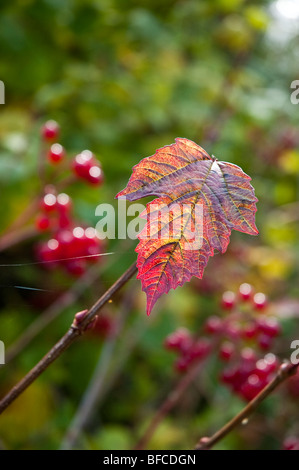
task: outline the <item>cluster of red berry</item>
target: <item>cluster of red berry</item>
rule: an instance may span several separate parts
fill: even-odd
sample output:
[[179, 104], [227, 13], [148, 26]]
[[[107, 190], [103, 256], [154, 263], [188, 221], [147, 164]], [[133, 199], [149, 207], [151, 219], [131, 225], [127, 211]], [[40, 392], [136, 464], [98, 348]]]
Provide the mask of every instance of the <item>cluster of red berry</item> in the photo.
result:
[[90, 263], [99, 261], [102, 250], [102, 243], [96, 235], [96, 231], [91, 227], [85, 228], [78, 226], [70, 230], [68, 229], [60, 230], [49, 240], [38, 245], [37, 252], [39, 260], [45, 263], [45, 267], [51, 268], [59, 266], [64, 267], [67, 272], [76, 276], [82, 275], [85, 271], [88, 264]]
[[236, 393], [246, 400], [252, 400], [272, 379], [280, 364], [278, 358], [272, 353], [265, 354], [273, 345], [273, 341], [281, 333], [281, 326], [276, 318], [267, 313], [267, 299], [264, 293], [254, 293], [253, 288], [250, 284], [245, 283], [240, 286], [238, 294], [228, 291], [223, 294], [221, 304], [223, 309], [230, 312], [225, 318], [217, 317], [210, 317], [205, 324], [206, 333], [216, 336], [219, 347], [219, 357], [222, 361], [231, 363], [224, 369], [221, 375], [222, 382], [230, 387]]
[[164, 345], [166, 349], [174, 351], [179, 354], [179, 355], [174, 365], [176, 370], [180, 372], [184, 372], [196, 361], [202, 360], [210, 353], [211, 349], [211, 342], [206, 338], [194, 339], [191, 334], [187, 329], [183, 328], [179, 328], [165, 339]]
[[[71, 211], [72, 207], [72, 202], [70, 196], [65, 193], [57, 193], [55, 186], [45, 186], [45, 193], [40, 202], [40, 212], [37, 217], [36, 222], [36, 227], [40, 232], [49, 231], [52, 237], [46, 241], [39, 244], [37, 248], [38, 259], [44, 263], [45, 267], [52, 268], [56, 266], [62, 266], [68, 273], [78, 276], [82, 275], [85, 271], [88, 263], [99, 261], [100, 255], [103, 251], [103, 243], [97, 236], [95, 228], [78, 226], [73, 219]], [[92, 184], [100, 184], [103, 180], [103, 174], [100, 164], [89, 150], [85, 150], [75, 157], [71, 165], [74, 172], [77, 176], [84, 179]], [[47, 121], [42, 128], [42, 136], [44, 141], [50, 143], [57, 139], [59, 135], [60, 129], [56, 121]], [[48, 158], [51, 163], [56, 164], [62, 161], [65, 155], [65, 149], [58, 143], [53, 143], [48, 151]]]
[[[71, 163], [71, 168], [75, 176], [86, 181], [91, 184], [95, 185], [99, 185], [103, 183], [103, 173], [100, 162], [95, 157], [93, 153], [89, 150], [85, 150], [75, 156], [75, 157]], [[48, 159], [50, 163], [55, 165], [61, 162], [64, 158], [66, 154], [64, 147], [60, 143], [54, 142], [59, 137], [60, 127], [56, 121], [50, 120], [45, 123], [42, 127], [41, 132], [44, 142], [49, 143], [50, 147], [48, 150]]]
[[85, 150], [78, 154], [75, 158], [72, 163], [72, 168], [74, 173], [77, 177], [87, 181], [91, 184], [98, 185], [103, 182], [103, 172], [99, 162], [95, 157], [89, 150]]
[[257, 355], [253, 349], [249, 348], [243, 348], [237, 361], [237, 362], [222, 372], [221, 377], [222, 382], [232, 388], [232, 390], [246, 400], [251, 401], [273, 378], [275, 373], [278, 369], [280, 363], [278, 359], [274, 354], [270, 353], [261, 358]]
[[222, 382], [231, 387], [234, 391], [246, 400], [251, 400], [267, 385], [279, 367], [280, 363], [276, 356], [271, 353], [264, 354], [271, 347], [275, 338], [280, 334], [281, 328], [276, 318], [267, 314], [267, 299], [263, 293], [254, 293], [252, 287], [247, 283], [241, 285], [237, 294], [228, 291], [223, 294], [221, 304], [222, 309], [226, 312], [225, 316], [212, 316], [207, 319], [203, 327], [205, 336], [198, 339], [193, 339], [191, 334], [188, 330], [180, 329], [168, 336], [165, 341], [165, 347], [179, 352], [180, 356], [175, 363], [175, 368], [180, 371], [185, 371], [194, 360], [205, 358], [211, 352], [215, 352], [222, 361], [229, 364], [223, 371], [221, 375]]
[[[221, 304], [223, 310], [230, 311], [230, 315], [223, 320], [219, 317], [211, 317], [207, 320], [206, 327], [207, 332], [214, 333], [224, 333], [230, 338], [234, 339], [241, 338], [244, 340], [258, 345], [261, 350], [268, 351], [272, 347], [275, 337], [279, 336], [281, 331], [281, 327], [277, 319], [273, 316], [269, 316], [267, 309], [267, 299], [264, 293], [254, 293], [251, 284], [244, 283], [239, 288], [238, 294], [228, 291], [223, 294]], [[241, 312], [243, 306], [245, 310]], [[213, 327], [214, 322], [217, 326]]]

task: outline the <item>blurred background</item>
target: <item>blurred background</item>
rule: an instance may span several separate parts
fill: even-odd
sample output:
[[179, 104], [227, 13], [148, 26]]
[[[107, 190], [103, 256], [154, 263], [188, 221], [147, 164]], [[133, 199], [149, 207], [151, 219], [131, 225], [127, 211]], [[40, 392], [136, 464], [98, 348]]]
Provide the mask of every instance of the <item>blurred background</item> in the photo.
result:
[[[71, 447], [89, 449], [129, 449], [135, 446], [159, 408], [182, 375], [174, 365], [177, 356], [163, 346], [166, 336], [181, 326], [201, 336], [206, 320], [215, 315], [223, 319], [233, 314], [228, 305], [220, 307], [223, 291], [238, 292], [240, 284], [247, 283], [268, 297], [267, 315], [275, 316], [281, 328], [280, 336], [267, 349], [282, 359], [290, 356], [290, 342], [299, 338], [298, 230], [299, 207], [299, 105], [291, 103], [291, 83], [298, 78], [299, 40], [299, 6], [296, 0], [258, 1], [234, 0], [150, 0], [64, 0], [2, 0], [0, 9], [1, 79], [5, 85], [5, 104], [0, 106], [0, 221], [0, 339], [5, 343], [7, 364], [0, 369], [0, 395], [4, 395], [48, 350], [68, 328], [76, 312], [90, 306], [136, 258], [135, 241], [114, 239], [91, 248], [114, 254], [99, 258], [98, 262], [67, 266], [61, 262], [46, 265], [48, 241], [57, 236], [57, 227], [96, 227], [95, 207], [102, 202], [116, 205], [115, 194], [125, 187], [134, 165], [160, 147], [174, 142], [176, 136], [193, 140], [219, 159], [239, 165], [251, 176], [258, 200], [257, 225], [261, 235], [254, 237], [234, 232], [227, 253], [210, 259], [203, 280], [196, 280], [162, 297], [149, 319], [145, 313], [145, 296], [138, 281], [133, 278], [105, 309], [95, 328], [74, 345], [33, 384], [0, 418], [0, 446], [11, 449], [53, 449]], [[218, 379], [225, 367], [216, 354], [210, 354], [197, 377], [184, 392], [183, 398], [165, 417], [147, 444], [150, 449], [191, 449], [200, 436], [209, 435], [233, 416], [244, 404], [244, 398]], [[299, 435], [297, 422], [299, 386], [291, 391], [285, 387], [266, 402], [250, 422], [227, 437], [218, 447], [230, 449], [281, 449], [286, 438]], [[74, 157], [86, 148], [93, 152], [96, 166], [102, 167], [104, 181], [88, 181], [76, 173]], [[51, 215], [43, 202], [45, 192], [56, 196], [62, 192], [72, 199], [71, 216]], [[63, 161], [56, 165], [49, 153], [51, 136], [42, 127], [47, 120], [57, 120], [61, 131], [52, 137], [66, 149]], [[250, 346], [260, 355], [259, 344], [250, 337], [240, 345], [240, 339], [233, 335], [229, 339], [237, 349]], [[254, 320], [258, 307], [253, 303], [232, 307]], [[84, 395], [91, 408], [82, 407]], [[95, 400], [85, 395], [94, 390]]]

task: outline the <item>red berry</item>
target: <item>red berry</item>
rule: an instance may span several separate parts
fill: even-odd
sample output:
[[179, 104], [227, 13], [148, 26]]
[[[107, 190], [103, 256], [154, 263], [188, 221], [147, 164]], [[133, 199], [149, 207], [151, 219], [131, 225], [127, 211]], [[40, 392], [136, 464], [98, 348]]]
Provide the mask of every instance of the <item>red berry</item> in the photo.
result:
[[253, 289], [251, 285], [247, 283], [244, 283], [240, 285], [239, 290], [239, 295], [242, 300], [246, 301], [250, 299], [252, 295], [253, 291]]
[[78, 226], [73, 229], [74, 244], [76, 245], [76, 251], [78, 256], [85, 256], [89, 254], [88, 251], [89, 245], [90, 247], [91, 240], [86, 237], [85, 233], [85, 229], [82, 227]]
[[262, 389], [266, 386], [267, 382], [264, 380], [260, 379], [258, 375], [254, 374], [251, 374], [241, 387], [240, 392], [243, 397], [247, 400], [249, 401], [255, 398]]
[[71, 227], [72, 223], [71, 217], [70, 214], [71, 207], [72, 205], [70, 197], [66, 194], [62, 193], [57, 196], [57, 208], [59, 215], [58, 220], [58, 224], [60, 229], [67, 229]]
[[205, 324], [205, 331], [208, 333], [212, 334], [219, 333], [222, 329], [222, 325], [223, 323], [220, 317], [214, 316], [212, 316], [208, 318]]
[[227, 310], [231, 310], [235, 305], [235, 294], [231, 291], [227, 291], [223, 293], [221, 304], [222, 308]]
[[256, 364], [256, 362], [255, 362], [250, 359], [247, 360], [243, 358], [240, 364], [239, 365], [239, 373], [240, 381], [244, 382], [249, 376], [250, 375], [255, 372]]
[[272, 367], [263, 359], [259, 359], [256, 364], [256, 367], [254, 373], [261, 379], [267, 378], [271, 372]]
[[244, 327], [242, 331], [242, 335], [244, 339], [251, 339], [255, 337], [257, 335], [258, 331], [258, 327], [256, 323], [255, 322], [251, 322]]
[[240, 326], [237, 322], [235, 322], [229, 321], [225, 326], [225, 335], [232, 339], [239, 339], [242, 333], [242, 330]]
[[70, 197], [65, 193], [60, 193], [57, 197], [57, 209], [61, 212], [65, 212], [70, 210], [72, 205]]
[[78, 177], [83, 178], [87, 178], [88, 176], [89, 170], [93, 165], [93, 154], [90, 152], [85, 151], [85, 153], [83, 152], [77, 155], [74, 160], [72, 164], [72, 166], [73, 170]]
[[258, 343], [261, 349], [266, 350], [267, 350], [271, 349], [272, 343], [273, 338], [265, 334], [261, 334], [258, 339]]
[[219, 357], [224, 361], [229, 361], [232, 357], [235, 351], [235, 347], [233, 343], [226, 341], [221, 346], [219, 352]]
[[191, 363], [191, 358], [190, 358], [187, 356], [183, 356], [181, 357], [180, 357], [175, 361], [174, 366], [175, 370], [182, 373], [183, 372], [185, 372], [189, 367]]
[[279, 335], [281, 331], [281, 328], [279, 322], [273, 317], [269, 318], [258, 319], [258, 326], [259, 330], [267, 336], [271, 337], [275, 337]]
[[265, 363], [266, 362], [271, 373], [275, 372], [278, 368], [280, 364], [280, 362], [276, 355], [272, 353], [268, 353], [264, 358]]
[[67, 229], [71, 228], [72, 224], [72, 221], [68, 213], [67, 212], [65, 213], [61, 212], [63, 213], [59, 213], [58, 224], [59, 228], [65, 230], [63, 229]]
[[255, 311], [256, 310], [264, 310], [267, 305], [267, 299], [264, 293], [256, 293], [253, 298], [253, 303]]
[[42, 136], [44, 140], [49, 141], [53, 140], [57, 138], [59, 134], [60, 128], [57, 122], [53, 120], [49, 120], [42, 126], [41, 131]]
[[241, 350], [241, 359], [243, 363], [249, 363], [254, 364], [257, 360], [257, 355], [253, 349], [248, 347], [245, 348]]
[[205, 338], [200, 338], [202, 339], [197, 340], [190, 348], [188, 351], [188, 356], [189, 356], [191, 360], [198, 359], [202, 359], [208, 355], [210, 353], [211, 349], [211, 344], [209, 340]]
[[72, 260], [65, 263], [66, 270], [71, 274], [75, 276], [81, 276], [85, 271], [85, 265], [86, 267], [84, 260]]
[[72, 167], [77, 176], [81, 177], [82, 178], [87, 178], [90, 169], [94, 164], [94, 158], [93, 154], [89, 151], [84, 151], [77, 155], [76, 156], [72, 164]]
[[39, 259], [44, 262], [47, 262], [57, 260], [59, 256], [60, 248], [59, 243], [57, 239], [53, 238], [46, 243], [40, 246], [38, 252]]
[[184, 328], [180, 328], [168, 336], [165, 340], [164, 345], [166, 349], [179, 351], [182, 352], [186, 352], [190, 347], [192, 343], [192, 338], [189, 331]]
[[99, 166], [95, 165], [89, 169], [87, 180], [89, 182], [92, 184], [99, 185], [103, 183], [103, 172], [101, 168]]
[[51, 193], [49, 193], [45, 195], [41, 201], [40, 205], [42, 210], [43, 210], [46, 212], [50, 212], [56, 209], [56, 204], [57, 200], [55, 195]]
[[277, 358], [274, 354], [270, 353], [269, 352], [263, 359], [259, 359], [256, 363], [254, 373], [259, 376], [260, 379], [266, 380], [270, 380], [272, 377], [274, 372], [276, 372], [279, 366], [279, 362]]
[[247, 371], [243, 371], [243, 370], [236, 366], [233, 367], [227, 370], [222, 374], [222, 380], [224, 381], [232, 387], [235, 392], [239, 391], [242, 385], [248, 376], [248, 375]]
[[81, 156], [87, 161], [94, 162], [96, 161], [95, 156], [90, 150], [86, 149], [81, 152]]
[[51, 147], [48, 154], [49, 161], [54, 164], [61, 162], [65, 155], [65, 151], [63, 147], [63, 146], [58, 143], [56, 143], [51, 146]]
[[36, 222], [36, 226], [39, 231], [43, 231], [47, 230], [50, 226], [50, 220], [48, 217], [44, 215], [41, 215], [37, 217]]
[[221, 381], [225, 384], [229, 385], [233, 385], [234, 384], [238, 373], [238, 369], [235, 367], [231, 367], [224, 370], [221, 375]]
[[69, 258], [73, 258], [77, 256], [77, 253], [73, 235], [71, 231], [66, 229], [67, 230], [62, 230], [58, 232], [57, 237], [60, 247], [60, 257], [63, 263], [65, 259], [65, 264], [67, 263], [67, 259]]
[[[97, 237], [96, 230], [92, 227], [88, 227], [85, 231], [85, 235], [84, 235], [86, 246], [86, 255], [90, 256], [91, 255], [97, 255], [101, 253], [102, 247], [102, 241]], [[90, 262], [97, 262], [101, 260], [101, 256], [92, 256], [87, 260]]]
[[73, 170], [77, 176], [84, 179], [90, 183], [97, 185], [103, 183], [103, 172], [98, 161], [97, 161], [92, 153], [88, 150], [84, 150], [84, 151], [77, 155], [74, 160], [72, 164]]
[[83, 227], [77, 226], [79, 227], [75, 227], [72, 231], [72, 247], [74, 255], [79, 257], [82, 256], [82, 257], [86, 255], [86, 248], [85, 231]]

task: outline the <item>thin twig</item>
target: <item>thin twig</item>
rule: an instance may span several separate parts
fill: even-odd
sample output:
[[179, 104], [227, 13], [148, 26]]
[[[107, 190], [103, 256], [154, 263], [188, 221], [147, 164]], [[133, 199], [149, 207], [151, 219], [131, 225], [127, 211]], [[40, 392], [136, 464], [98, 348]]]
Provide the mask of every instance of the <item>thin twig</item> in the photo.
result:
[[15, 386], [14, 386], [0, 402], [0, 414], [2, 414], [5, 409], [32, 383], [71, 345], [78, 337], [84, 333], [87, 327], [93, 320], [100, 310], [111, 298], [137, 271], [136, 264], [135, 262], [128, 269], [98, 300], [88, 311], [81, 322], [79, 324], [73, 323], [67, 332], [54, 346], [24, 378]]
[[128, 291], [123, 300], [122, 306], [118, 313], [115, 323], [115, 331], [106, 339], [92, 377], [75, 415], [71, 423], [61, 446], [61, 449], [66, 450], [70, 450], [75, 446], [82, 431], [85, 428], [94, 412], [102, 389], [104, 385], [118, 337], [123, 327], [125, 320], [132, 309], [134, 298], [135, 287]]
[[277, 374], [273, 380], [250, 402], [246, 405], [244, 409], [239, 413], [230, 421], [225, 425], [210, 438], [206, 437], [200, 439], [195, 448], [195, 449], [200, 450], [206, 450], [210, 449], [217, 443], [221, 440], [228, 434], [236, 427], [249, 417], [264, 400], [280, 385], [290, 377], [295, 374], [299, 366], [299, 364], [295, 365], [287, 362], [282, 364]]
[[183, 376], [177, 383], [174, 389], [170, 393], [159, 408], [153, 417], [149, 425], [143, 435], [140, 439], [137, 444], [134, 448], [134, 450], [140, 450], [144, 449], [150, 440], [158, 426], [164, 418], [174, 407], [178, 402], [183, 395], [185, 391], [194, 380], [197, 376], [200, 369], [203, 364], [196, 362]]

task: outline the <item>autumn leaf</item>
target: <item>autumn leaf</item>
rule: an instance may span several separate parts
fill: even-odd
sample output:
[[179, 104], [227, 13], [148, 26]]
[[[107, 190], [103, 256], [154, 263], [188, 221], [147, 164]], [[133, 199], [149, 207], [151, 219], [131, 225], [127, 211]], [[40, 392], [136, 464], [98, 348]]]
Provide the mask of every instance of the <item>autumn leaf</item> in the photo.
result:
[[146, 210], [141, 216], [147, 219], [146, 225], [138, 236], [140, 241], [136, 249], [138, 256], [137, 263], [138, 277], [147, 296], [147, 314], [149, 315], [156, 301], [163, 293], [182, 285], [193, 276], [201, 278], [209, 257], [214, 255], [214, 249], [224, 254], [229, 243], [230, 235], [232, 229], [254, 235], [259, 234], [255, 224], [256, 200], [254, 190], [250, 183], [251, 178], [243, 172], [241, 168], [231, 163], [219, 161], [209, 156], [205, 150], [190, 140], [183, 138], [177, 138], [174, 144], [158, 149], [155, 154], [142, 160], [135, 166], [127, 187], [115, 197], [126, 198], [131, 202], [146, 196], [158, 196], [158, 198], [148, 204]]

